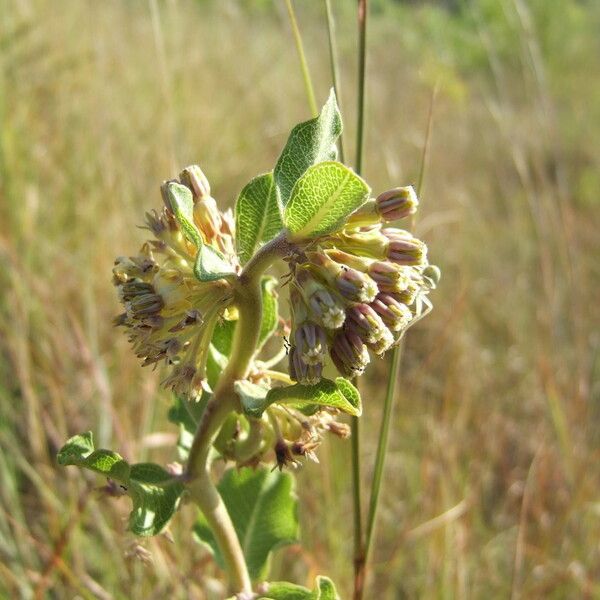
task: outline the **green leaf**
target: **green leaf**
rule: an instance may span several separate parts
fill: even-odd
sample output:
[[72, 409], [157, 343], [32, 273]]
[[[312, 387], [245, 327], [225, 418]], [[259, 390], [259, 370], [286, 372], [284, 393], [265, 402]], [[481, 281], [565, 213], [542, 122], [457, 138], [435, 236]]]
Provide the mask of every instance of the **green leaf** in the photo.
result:
[[276, 289], [278, 283], [275, 278], [268, 276], [264, 276], [261, 281], [262, 301], [262, 318], [259, 336], [259, 340], [257, 350], [260, 350], [264, 344], [271, 336], [277, 328], [279, 319], [278, 306], [278, 295]]
[[342, 131], [342, 122], [333, 88], [318, 117], [296, 125], [293, 129], [274, 169], [274, 177], [281, 206], [286, 206], [292, 194], [292, 190], [298, 180], [306, 171], [311, 166], [323, 161], [336, 160], [337, 154], [336, 141]]
[[[270, 553], [277, 548], [297, 541], [298, 534], [297, 501], [293, 490], [294, 484], [291, 474], [263, 469], [240, 468], [227, 470], [217, 486], [230, 515], [241, 544], [251, 577], [255, 580], [263, 577]], [[195, 527], [194, 532], [200, 542], [206, 544], [213, 552], [218, 563], [223, 567], [223, 560], [212, 532], [203, 515], [200, 515]]]
[[260, 418], [266, 407], [266, 397], [269, 390], [262, 386], [250, 382], [246, 380], [239, 380], [234, 383], [234, 390], [239, 397], [245, 414], [256, 418]]
[[199, 248], [194, 268], [195, 277], [200, 281], [205, 282], [213, 281], [234, 275], [235, 271], [233, 267], [225, 258], [222, 254], [210, 246], [202, 244]]
[[339, 600], [339, 596], [333, 583], [328, 577], [318, 576], [316, 580], [316, 588], [312, 591], [302, 586], [286, 582], [275, 582], [266, 584], [268, 588], [265, 595], [260, 597], [259, 600]]
[[370, 189], [366, 182], [343, 164], [336, 162], [322, 162], [310, 168], [296, 183], [284, 213], [284, 224], [290, 230], [292, 240], [299, 240], [321, 236], [336, 230], [344, 223], [345, 219], [368, 199]]
[[57, 455], [58, 463], [64, 466], [73, 465], [92, 470], [120, 483], [132, 499], [133, 506], [129, 521], [130, 528], [133, 533], [142, 536], [156, 535], [167, 525], [177, 508], [184, 486], [162, 467], [152, 463], [141, 463], [130, 465], [115, 452], [101, 449], [95, 450], [91, 431], [70, 438]]
[[260, 243], [268, 241], [276, 236], [281, 230], [283, 226], [279, 206], [277, 200], [277, 192], [272, 172], [254, 177], [242, 190], [237, 200], [235, 209], [236, 221], [236, 244], [240, 263], [245, 264], [252, 256]]
[[165, 184], [166, 193], [168, 202], [175, 217], [185, 236], [199, 248], [203, 245], [200, 232], [194, 222], [193, 215], [193, 209], [194, 205], [192, 191], [184, 185], [172, 181]]
[[228, 357], [231, 352], [233, 337], [235, 331], [236, 321], [234, 320], [229, 320], [221, 319], [216, 324], [213, 332], [213, 336], [211, 342], [216, 349], [222, 354]]
[[239, 394], [245, 411], [253, 417], [258, 417], [273, 403], [285, 404], [301, 410], [307, 410], [316, 409], [323, 406], [334, 408], [351, 415], [358, 416], [362, 415], [362, 408], [360, 396], [358, 390], [346, 379], [340, 377], [333, 381], [324, 378], [317, 384], [311, 385], [296, 384], [289, 386], [273, 388], [261, 399], [258, 386], [250, 387], [252, 384], [245, 385]]
[[179, 435], [177, 445], [179, 455], [182, 460], [187, 459], [194, 435], [208, 401], [211, 396], [208, 392], [203, 391], [201, 398], [197, 401], [193, 400], [189, 400], [180, 396], [174, 396], [174, 402], [168, 413], [168, 420], [179, 426]]

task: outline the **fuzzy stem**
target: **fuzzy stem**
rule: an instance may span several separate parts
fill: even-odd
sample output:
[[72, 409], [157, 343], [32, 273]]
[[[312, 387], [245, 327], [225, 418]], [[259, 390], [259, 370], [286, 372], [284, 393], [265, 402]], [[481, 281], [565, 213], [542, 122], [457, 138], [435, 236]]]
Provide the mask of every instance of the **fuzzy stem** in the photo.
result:
[[236, 592], [251, 592], [251, 582], [242, 549], [233, 524], [221, 497], [212, 480], [208, 458], [214, 440], [228, 415], [233, 411], [239, 410], [239, 401], [234, 391], [234, 381], [246, 378], [258, 344], [262, 312], [261, 277], [264, 271], [279, 257], [289, 250], [290, 245], [282, 235], [264, 246], [249, 262], [239, 277], [235, 291], [235, 300], [239, 314], [229, 361], [221, 376], [211, 399], [208, 403], [194, 437], [190, 452], [186, 476], [191, 496], [205, 516], [221, 550], [227, 569], [231, 585]]

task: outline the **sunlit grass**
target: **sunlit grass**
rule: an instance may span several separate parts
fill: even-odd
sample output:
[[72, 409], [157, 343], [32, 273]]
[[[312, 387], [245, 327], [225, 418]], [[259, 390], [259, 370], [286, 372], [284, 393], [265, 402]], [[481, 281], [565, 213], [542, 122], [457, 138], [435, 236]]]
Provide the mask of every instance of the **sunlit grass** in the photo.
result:
[[[436, 310], [407, 337], [374, 551], [370, 598], [433, 597], [576, 597], [600, 595], [599, 499], [600, 385], [598, 283], [600, 86], [592, 74], [599, 69], [598, 9], [564, 1], [545, 11], [543, 2], [483, 2], [466, 19], [433, 7], [376, 9], [372, 19], [365, 174], [376, 190], [417, 181], [432, 88], [439, 84], [418, 233], [445, 275], [433, 298]], [[158, 390], [161, 373], [142, 370], [111, 320], [118, 310], [109, 276], [114, 256], [135, 252], [145, 233], [130, 233], [147, 208], [160, 205], [159, 183], [192, 161], [201, 164], [219, 201], [231, 205], [247, 179], [272, 166], [291, 124], [309, 116], [284, 4], [245, 11], [240, 3], [77, 1], [52, 2], [0, 0], [0, 371], [0, 597], [221, 598], [218, 570], [188, 535], [194, 510], [184, 506], [172, 529], [175, 545], [164, 536], [142, 543], [154, 562], [146, 566], [125, 527], [129, 501], [104, 497], [94, 489], [99, 480], [55, 468], [55, 452], [70, 434], [92, 428], [99, 443], [116, 448], [128, 459], [176, 459], [168, 449], [176, 430], [167, 422], [168, 395]], [[308, 465], [299, 476], [304, 547], [282, 551], [274, 562], [274, 575], [302, 581], [320, 572], [331, 575], [346, 597], [351, 587], [351, 519], [349, 442], [334, 441], [322, 448], [320, 466]], [[296, 2], [318, 102], [325, 98], [330, 82], [326, 25], [320, 2], [306, 9]], [[355, 74], [355, 15], [344, 10], [338, 21], [342, 92], [347, 119], [346, 152], [352, 157]], [[365, 478], [373, 465], [387, 363], [380, 362], [363, 385]]]

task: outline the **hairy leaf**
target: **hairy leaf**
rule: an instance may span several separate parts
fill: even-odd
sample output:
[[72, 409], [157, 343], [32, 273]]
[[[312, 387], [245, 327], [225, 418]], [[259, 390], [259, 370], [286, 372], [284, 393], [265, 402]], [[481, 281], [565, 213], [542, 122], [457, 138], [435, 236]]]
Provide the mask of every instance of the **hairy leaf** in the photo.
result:
[[245, 264], [252, 256], [260, 243], [268, 241], [276, 236], [281, 230], [283, 226], [279, 207], [273, 173], [272, 172], [254, 177], [242, 190], [237, 200], [235, 209], [236, 221], [236, 243], [238, 254], [241, 264]]
[[199, 248], [203, 245], [201, 235], [193, 220], [193, 196], [191, 190], [185, 186], [176, 182], [166, 182], [166, 191], [167, 199], [173, 213], [185, 236]]
[[279, 317], [278, 308], [277, 280], [269, 276], [264, 276], [261, 281], [262, 301], [262, 317], [257, 350], [260, 350], [264, 344], [271, 336], [277, 328]]
[[[296, 542], [298, 535], [297, 502], [293, 489], [293, 479], [290, 474], [260, 469], [243, 468], [227, 470], [217, 486], [230, 515], [241, 544], [251, 577], [255, 580], [263, 577], [270, 553], [278, 547]], [[200, 542], [206, 544], [213, 552], [217, 561], [223, 566], [223, 561], [215, 539], [203, 515], [200, 515], [194, 530], [195, 534]]]
[[208, 392], [204, 392], [198, 401], [190, 400], [180, 396], [174, 396], [174, 402], [168, 413], [168, 419], [174, 424], [179, 426], [179, 435], [177, 445], [179, 455], [182, 460], [187, 459], [194, 435], [207, 403], [211, 396]]
[[335, 408], [350, 415], [359, 416], [362, 412], [361, 400], [358, 390], [346, 379], [340, 377], [333, 381], [323, 378], [318, 384], [312, 385], [295, 384], [290, 386], [274, 388], [261, 398], [261, 388], [257, 386], [249, 387], [253, 384], [245, 384], [239, 393], [242, 401], [243, 408], [250, 416], [258, 417], [273, 403], [285, 404], [303, 410], [317, 409], [321, 406]]
[[284, 223], [291, 233], [291, 238], [297, 240], [317, 237], [334, 231], [340, 227], [348, 216], [357, 209], [368, 199], [370, 188], [361, 178], [343, 164], [336, 162], [322, 162], [310, 168], [296, 183], [284, 213]]
[[240, 400], [244, 413], [251, 417], [260, 418], [266, 407], [266, 397], [269, 390], [262, 386], [250, 382], [246, 380], [239, 380], [234, 383], [234, 389]]
[[336, 141], [342, 131], [342, 121], [333, 89], [318, 117], [296, 125], [293, 129], [274, 169], [274, 175], [279, 201], [284, 208], [292, 195], [292, 190], [298, 180], [306, 171], [311, 166], [324, 161], [336, 160], [337, 154]]
[[210, 246], [202, 244], [199, 248], [194, 268], [194, 272], [198, 280], [204, 282], [214, 281], [220, 279], [233, 275], [235, 271], [233, 267], [225, 258], [222, 254]]
[[101, 474], [121, 484], [131, 498], [133, 506], [129, 521], [130, 530], [136, 535], [149, 536], [158, 534], [167, 524], [176, 511], [184, 486], [163, 468], [153, 463], [139, 463], [130, 465], [115, 452], [94, 448], [92, 432], [87, 432], [70, 438], [57, 455], [58, 463], [64, 466], [73, 465], [89, 469]]

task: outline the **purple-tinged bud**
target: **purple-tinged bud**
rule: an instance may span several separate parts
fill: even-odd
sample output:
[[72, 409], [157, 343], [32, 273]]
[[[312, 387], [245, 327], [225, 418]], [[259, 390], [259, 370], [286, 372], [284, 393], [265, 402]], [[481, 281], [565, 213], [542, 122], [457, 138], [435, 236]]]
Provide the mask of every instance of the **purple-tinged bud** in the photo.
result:
[[329, 284], [334, 286], [343, 298], [350, 302], [371, 302], [375, 297], [379, 291], [374, 281], [367, 275], [360, 271], [339, 263], [333, 260], [326, 254], [319, 252], [308, 253], [308, 257], [318, 274], [322, 276]]
[[118, 288], [118, 295], [121, 302], [125, 302], [130, 301], [134, 298], [146, 294], [152, 294], [156, 292], [152, 284], [133, 279], [123, 283]]
[[410, 233], [403, 230], [391, 228], [382, 229], [382, 233], [386, 238], [388, 242], [387, 249], [387, 259], [399, 265], [410, 266], [422, 265], [426, 262], [427, 248], [423, 242], [413, 237]]
[[380, 316], [387, 327], [393, 331], [400, 331], [406, 328], [412, 318], [412, 314], [409, 308], [404, 304], [397, 301], [391, 294], [381, 293], [377, 297], [371, 306]]
[[300, 287], [304, 299], [313, 315], [322, 325], [328, 329], [339, 329], [343, 325], [345, 318], [344, 308], [325, 286], [313, 278], [306, 269], [298, 271], [296, 280]]
[[399, 292], [407, 288], [410, 282], [409, 278], [405, 271], [400, 267], [390, 262], [384, 261], [373, 261], [369, 268], [369, 274], [376, 283], [381, 292]]
[[320, 381], [323, 367], [322, 363], [308, 364], [304, 361], [297, 347], [292, 347], [289, 354], [289, 372], [291, 379], [305, 385], [314, 385]]
[[163, 299], [159, 294], [148, 293], [135, 297], [131, 300], [125, 303], [125, 308], [129, 317], [132, 318], [140, 318], [154, 314], [159, 313], [164, 305]]
[[418, 295], [420, 290], [420, 286], [414, 281], [410, 281], [408, 287], [403, 291], [391, 294], [395, 300], [407, 306], [411, 306], [415, 301]]
[[299, 326], [296, 330], [294, 338], [297, 352], [300, 356], [303, 362], [309, 365], [313, 365], [322, 364], [326, 354], [327, 348], [327, 338], [324, 330], [318, 325], [307, 320]]
[[373, 351], [376, 355], [381, 356], [394, 344], [394, 337], [392, 333], [387, 329], [386, 329], [381, 337], [375, 341], [367, 344], [368, 348]]
[[361, 376], [370, 360], [367, 347], [355, 332], [348, 330], [344, 330], [335, 335], [331, 348], [330, 355], [334, 364], [340, 373], [347, 377]]
[[194, 202], [210, 197], [210, 185], [205, 175], [198, 165], [192, 165], [185, 168], [180, 174], [181, 183], [187, 187], [192, 191]]
[[355, 333], [366, 343], [374, 343], [386, 334], [387, 328], [381, 317], [375, 311], [372, 307], [366, 304], [359, 304], [348, 309], [347, 314], [347, 328]]
[[382, 220], [387, 222], [401, 219], [415, 213], [419, 204], [417, 196], [412, 186], [406, 186], [392, 189], [382, 193], [376, 198], [376, 208]]

